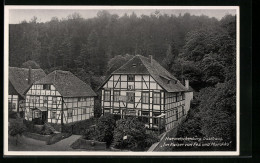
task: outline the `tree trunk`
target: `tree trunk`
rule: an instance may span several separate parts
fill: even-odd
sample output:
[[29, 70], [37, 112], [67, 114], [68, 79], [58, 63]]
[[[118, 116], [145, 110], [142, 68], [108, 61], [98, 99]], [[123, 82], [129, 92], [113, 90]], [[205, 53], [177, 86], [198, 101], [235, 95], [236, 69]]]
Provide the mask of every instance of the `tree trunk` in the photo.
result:
[[16, 135], [16, 147], [18, 143], [18, 135]]

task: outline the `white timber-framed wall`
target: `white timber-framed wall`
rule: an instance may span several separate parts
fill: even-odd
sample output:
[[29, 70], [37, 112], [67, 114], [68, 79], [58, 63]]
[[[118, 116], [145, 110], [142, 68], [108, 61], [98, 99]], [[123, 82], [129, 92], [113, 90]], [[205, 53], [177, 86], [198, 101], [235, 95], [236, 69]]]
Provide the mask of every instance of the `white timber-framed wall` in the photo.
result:
[[[47, 111], [47, 117], [46, 122], [58, 124], [65, 124], [79, 121], [88, 119], [94, 116], [94, 97], [82, 96], [84, 97], [64, 97], [58, 92], [53, 84], [33, 84], [30, 88], [26, 93], [25, 114], [25, 119], [31, 121], [35, 118], [41, 118], [42, 110]], [[63, 116], [61, 115], [63, 111]]]
[[[188, 109], [185, 105], [185, 92], [169, 93], [162, 88], [154, 79], [151, 75], [147, 74], [112, 74], [108, 81], [103, 85], [102, 90], [102, 96], [101, 100], [102, 112], [103, 115], [107, 113], [122, 115], [134, 115], [145, 118], [146, 127], [150, 128], [158, 128], [165, 127], [166, 131], [174, 127], [187, 115]], [[165, 115], [161, 117], [162, 126], [158, 126], [158, 116], [162, 115], [163, 114]], [[134, 96], [134, 100], [131, 100], [132, 96]], [[186, 100], [187, 102], [191, 101]]]

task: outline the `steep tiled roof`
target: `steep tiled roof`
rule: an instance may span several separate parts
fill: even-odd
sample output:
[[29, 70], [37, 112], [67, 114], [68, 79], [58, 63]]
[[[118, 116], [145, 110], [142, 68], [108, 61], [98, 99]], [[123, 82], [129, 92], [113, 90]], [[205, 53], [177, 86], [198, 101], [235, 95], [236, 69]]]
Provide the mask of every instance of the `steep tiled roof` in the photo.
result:
[[145, 57], [140, 55], [136, 55], [130, 60], [125, 64], [118, 69], [113, 72], [112, 74], [150, 74], [159, 85], [168, 92], [176, 92], [187, 91], [186, 87], [182, 85], [180, 81], [179, 81], [169, 72], [159, 64], [156, 60]]
[[[11, 89], [13, 89], [14, 88], [18, 94], [19, 93], [23, 98], [25, 92], [31, 84], [28, 81], [29, 73], [29, 69], [25, 68], [9, 67], [9, 79], [10, 85], [9, 87], [12, 92], [8, 92], [11, 93], [15, 91]], [[42, 78], [46, 76], [45, 72], [41, 69], [31, 69], [31, 83]]]
[[54, 86], [60, 94], [64, 97], [81, 97], [92, 96], [96, 96], [96, 93], [92, 90], [90, 86], [78, 78], [73, 74], [71, 72], [67, 71], [56, 70], [49, 74], [45, 77], [35, 82], [35, 84], [53, 84]]

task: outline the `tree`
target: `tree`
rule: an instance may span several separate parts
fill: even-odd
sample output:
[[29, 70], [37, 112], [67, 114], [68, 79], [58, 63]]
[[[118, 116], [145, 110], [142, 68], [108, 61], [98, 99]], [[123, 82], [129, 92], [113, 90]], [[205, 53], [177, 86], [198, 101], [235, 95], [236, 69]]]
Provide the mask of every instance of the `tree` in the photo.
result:
[[33, 69], [39, 69], [40, 68], [39, 64], [32, 60], [28, 60], [30, 61], [25, 62], [22, 64], [22, 68], [30, 68], [31, 67]]
[[10, 124], [8, 130], [9, 135], [14, 136], [16, 136], [16, 145], [18, 144], [18, 140], [19, 136], [21, 136], [24, 132], [26, 129], [25, 125], [23, 123], [22, 119], [18, 118], [16, 118], [15, 121], [9, 122]]
[[114, 71], [120, 67], [129, 60], [133, 57], [135, 56], [132, 55], [127, 54], [123, 55], [118, 55], [112, 58], [108, 61], [106, 74], [109, 75]]
[[98, 120], [96, 128], [97, 135], [96, 138], [99, 142], [100, 141], [106, 142], [107, 146], [109, 146], [113, 140], [113, 135], [114, 129], [116, 125], [116, 123], [115, 116], [113, 114], [109, 114], [107, 115], [101, 116]]
[[114, 137], [115, 147], [122, 149], [139, 150], [144, 150], [144, 149], [146, 146], [146, 144], [144, 140], [146, 139], [146, 132], [145, 125], [135, 117], [128, 117], [125, 119], [121, 119], [116, 122], [116, 128], [114, 131]]
[[171, 45], [170, 43], [166, 52], [166, 56], [163, 61], [163, 64], [168, 71], [171, 67], [172, 67], [175, 62], [175, 61], [178, 56], [178, 50], [176, 48], [174, 41], [172, 41]]

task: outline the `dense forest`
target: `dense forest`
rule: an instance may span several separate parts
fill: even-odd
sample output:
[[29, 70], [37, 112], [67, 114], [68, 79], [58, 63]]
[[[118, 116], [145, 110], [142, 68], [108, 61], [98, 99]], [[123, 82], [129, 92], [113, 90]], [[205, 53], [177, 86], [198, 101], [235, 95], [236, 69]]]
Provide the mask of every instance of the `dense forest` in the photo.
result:
[[33, 17], [29, 22], [24, 21], [19, 24], [10, 24], [9, 50], [10, 66], [19, 67], [28, 67], [28, 65], [35, 67], [41, 67], [47, 73], [57, 69], [66, 70], [70, 71], [87, 83], [89, 83], [95, 90], [108, 74], [116, 69], [136, 54], [147, 56], [151, 55], [167, 69], [171, 72], [179, 79], [188, 79], [195, 92], [195, 97], [187, 119], [181, 126], [178, 131], [178, 136], [209, 136], [220, 137], [235, 142], [236, 100], [236, 17], [231, 15], [227, 15], [220, 20], [202, 15], [203, 16], [195, 16], [188, 13], [179, 16], [162, 14], [158, 11], [148, 15], [137, 16], [134, 12], [130, 15], [126, 14], [120, 17], [115, 14], [111, 14], [107, 11], [99, 11], [96, 17], [88, 19], [84, 19], [80, 14], [75, 13], [61, 20], [54, 16], [49, 22], [41, 23], [37, 22], [37, 17]]

